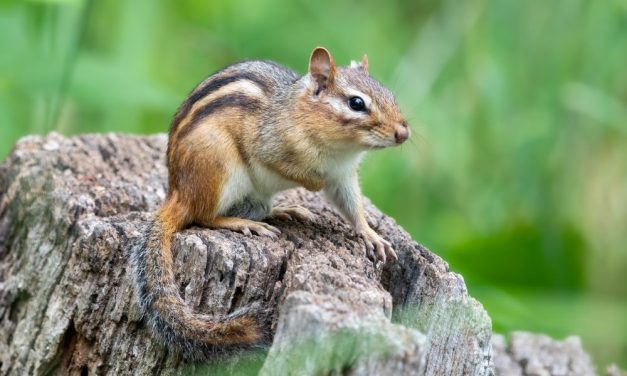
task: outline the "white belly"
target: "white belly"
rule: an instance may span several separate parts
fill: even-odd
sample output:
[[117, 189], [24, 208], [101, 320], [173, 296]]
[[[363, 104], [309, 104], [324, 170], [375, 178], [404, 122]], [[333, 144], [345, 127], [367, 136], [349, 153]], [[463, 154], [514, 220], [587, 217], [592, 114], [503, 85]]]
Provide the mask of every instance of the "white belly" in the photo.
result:
[[293, 188], [299, 186], [298, 183], [288, 180], [271, 170], [259, 164], [254, 164], [250, 169], [250, 177], [254, 186], [256, 193], [263, 197], [271, 198], [273, 196], [277, 193], [287, 189]]
[[238, 166], [236, 169], [231, 170], [223, 187], [221, 196], [218, 205], [217, 214], [222, 215], [227, 211], [235, 204], [242, 201], [246, 198], [251, 196], [254, 191], [254, 187], [247, 170]]

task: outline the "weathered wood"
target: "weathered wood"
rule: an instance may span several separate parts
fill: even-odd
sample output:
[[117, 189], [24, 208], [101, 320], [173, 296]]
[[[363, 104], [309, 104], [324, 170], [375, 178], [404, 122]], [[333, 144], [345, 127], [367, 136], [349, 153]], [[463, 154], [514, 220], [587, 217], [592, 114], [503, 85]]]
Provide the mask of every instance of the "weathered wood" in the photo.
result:
[[[195, 309], [220, 316], [248, 304], [258, 304], [269, 350], [261, 374], [317, 374], [325, 372], [359, 375], [384, 374], [459, 375], [492, 375], [491, 320], [478, 302], [468, 296], [462, 277], [452, 272], [441, 258], [414, 242], [397, 224], [368, 203], [367, 212], [374, 229], [392, 242], [400, 261], [376, 268], [365, 258], [362, 241], [320, 195], [300, 189], [287, 192], [276, 198], [281, 203], [304, 205], [317, 216], [312, 222], [272, 221], [283, 232], [279, 240], [193, 227], [173, 236], [174, 268], [182, 297]], [[166, 189], [165, 136], [139, 137], [112, 135], [95, 135], [67, 138], [54, 133], [46, 137], [24, 137], [0, 166], [0, 374], [179, 374], [193, 366], [153, 341], [139, 313], [131, 289], [127, 255], [141, 235], [148, 219], [164, 198]], [[217, 352], [215, 360], [238, 357], [241, 353]]]
[[492, 339], [494, 354], [495, 371], [499, 375], [517, 376], [548, 375], [578, 376], [595, 375], [594, 366], [589, 356], [583, 349], [580, 339], [574, 335], [562, 341], [552, 339], [544, 335], [521, 332], [513, 332], [507, 345], [503, 336], [494, 335]]

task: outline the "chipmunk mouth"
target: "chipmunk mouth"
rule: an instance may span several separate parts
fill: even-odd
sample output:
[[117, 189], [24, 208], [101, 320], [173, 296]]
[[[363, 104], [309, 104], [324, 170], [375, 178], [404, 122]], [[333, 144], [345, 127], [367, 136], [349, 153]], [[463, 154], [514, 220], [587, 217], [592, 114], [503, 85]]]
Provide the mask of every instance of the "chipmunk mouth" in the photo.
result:
[[388, 139], [380, 137], [375, 137], [371, 136], [363, 139], [362, 146], [363, 146], [370, 150], [375, 150], [382, 149], [390, 147], [397, 146], [396, 140], [392, 139]]
[[391, 146], [395, 146], [395, 144], [391, 144], [375, 143], [365, 143], [364, 146], [370, 150], [376, 150], [383, 149], [387, 148]]

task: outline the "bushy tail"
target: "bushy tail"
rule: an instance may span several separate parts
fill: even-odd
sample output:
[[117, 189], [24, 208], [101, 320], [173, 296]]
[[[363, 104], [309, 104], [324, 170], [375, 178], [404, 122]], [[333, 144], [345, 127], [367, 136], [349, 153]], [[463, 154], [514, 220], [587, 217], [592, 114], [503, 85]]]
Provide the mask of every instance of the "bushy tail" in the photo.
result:
[[219, 320], [207, 315], [195, 313], [180, 297], [174, 278], [172, 267], [171, 240], [172, 235], [186, 224], [186, 219], [174, 205], [166, 203], [154, 220], [150, 223], [142, 243], [133, 249], [131, 258], [135, 292], [141, 309], [155, 336], [166, 346], [178, 350], [184, 357], [197, 360], [205, 359], [213, 353], [222, 351], [227, 347], [233, 348], [257, 343], [261, 337], [258, 325], [246, 310], [239, 310]]

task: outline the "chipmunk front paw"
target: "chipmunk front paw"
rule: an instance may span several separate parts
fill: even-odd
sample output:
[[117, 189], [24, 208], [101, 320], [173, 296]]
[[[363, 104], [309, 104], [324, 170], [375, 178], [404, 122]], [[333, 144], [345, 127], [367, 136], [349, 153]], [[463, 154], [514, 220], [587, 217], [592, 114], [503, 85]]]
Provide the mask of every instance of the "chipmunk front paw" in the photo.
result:
[[369, 227], [364, 228], [366, 229], [358, 230], [357, 233], [364, 241], [366, 248], [367, 257], [374, 262], [379, 261], [385, 264], [387, 257], [389, 257], [394, 260], [397, 260], [398, 258], [390, 243]]
[[272, 209], [270, 216], [273, 218], [284, 220], [290, 220], [295, 219], [303, 221], [309, 221], [313, 220], [314, 216], [309, 210], [303, 207], [299, 206], [293, 206], [287, 207], [281, 206], [277, 206]]

